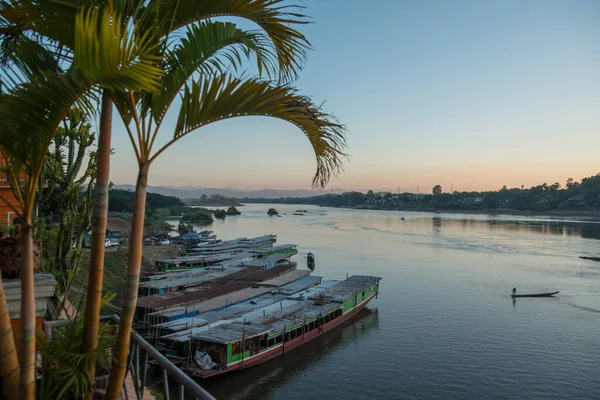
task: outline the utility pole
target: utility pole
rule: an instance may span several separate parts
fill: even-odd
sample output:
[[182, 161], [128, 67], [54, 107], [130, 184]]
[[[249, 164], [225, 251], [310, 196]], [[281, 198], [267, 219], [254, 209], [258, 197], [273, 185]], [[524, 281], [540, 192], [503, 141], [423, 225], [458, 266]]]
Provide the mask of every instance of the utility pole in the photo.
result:
[[417, 186], [417, 194], [419, 194], [419, 186]]
[[453, 194], [453, 184], [451, 184], [451, 192], [449, 193]]
[[397, 193], [399, 194], [400, 190], [400, 188], [398, 185]]

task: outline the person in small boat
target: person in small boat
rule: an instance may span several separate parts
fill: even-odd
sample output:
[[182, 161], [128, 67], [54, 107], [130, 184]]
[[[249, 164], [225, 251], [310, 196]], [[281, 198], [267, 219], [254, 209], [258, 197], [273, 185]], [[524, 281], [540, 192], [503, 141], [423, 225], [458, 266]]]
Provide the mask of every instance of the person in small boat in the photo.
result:
[[513, 296], [516, 295], [516, 288], [513, 288], [512, 290], [512, 294]]

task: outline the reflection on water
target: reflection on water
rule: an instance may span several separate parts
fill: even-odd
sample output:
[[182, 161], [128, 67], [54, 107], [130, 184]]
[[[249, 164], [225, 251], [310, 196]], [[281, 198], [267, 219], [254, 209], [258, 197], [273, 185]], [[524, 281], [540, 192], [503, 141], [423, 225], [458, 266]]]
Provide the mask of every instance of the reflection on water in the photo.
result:
[[443, 226], [442, 218], [440, 217], [434, 217], [431, 219], [432, 221], [433, 232], [436, 234], [441, 234], [442, 232], [442, 224]]
[[554, 220], [536, 219], [538, 220], [509, 220], [505, 217], [501, 219], [497, 219], [492, 216], [485, 218], [471, 219], [469, 215], [459, 218], [455, 215], [445, 218], [441, 216], [425, 217], [416, 218], [408, 221], [408, 223], [419, 224], [421, 219], [431, 219], [432, 231], [437, 234], [441, 234], [443, 229], [448, 229], [449, 231], [466, 233], [478, 230], [486, 230], [499, 233], [531, 233], [547, 235], [551, 235], [572, 236], [593, 239], [600, 239], [600, 224], [591, 222], [580, 221]]
[[[319, 363], [322, 358], [326, 357], [341, 347], [345, 346], [358, 339], [362, 334], [368, 330], [377, 328], [379, 323], [377, 309], [365, 309], [357, 314], [355, 320], [349, 320], [342, 325], [279, 357], [254, 367], [205, 381], [201, 381], [202, 386], [218, 399], [260, 399], [267, 398], [274, 388], [283, 385], [290, 379], [306, 370], [310, 369]], [[232, 392], [231, 387], [236, 387], [242, 390]]]

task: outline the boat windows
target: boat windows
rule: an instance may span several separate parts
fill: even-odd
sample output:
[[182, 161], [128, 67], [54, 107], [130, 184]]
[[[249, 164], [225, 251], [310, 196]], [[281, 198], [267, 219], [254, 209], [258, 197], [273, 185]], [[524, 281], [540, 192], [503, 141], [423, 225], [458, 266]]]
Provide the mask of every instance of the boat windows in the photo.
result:
[[231, 350], [231, 354], [232, 356], [240, 354], [240, 349], [241, 351], [240, 343], [242, 342], [236, 342], [232, 344]]

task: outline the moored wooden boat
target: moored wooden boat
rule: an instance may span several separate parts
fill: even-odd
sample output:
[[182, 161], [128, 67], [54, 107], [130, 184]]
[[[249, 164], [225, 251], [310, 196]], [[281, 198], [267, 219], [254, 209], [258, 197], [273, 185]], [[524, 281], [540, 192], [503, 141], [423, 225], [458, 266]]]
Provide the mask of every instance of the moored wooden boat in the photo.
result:
[[542, 293], [524, 294], [512, 294], [511, 296], [512, 298], [523, 297], [551, 297], [559, 293], [559, 291], [555, 291], [555, 292]]
[[253, 366], [274, 358], [319, 336], [323, 333], [336, 327], [357, 314], [371, 300], [378, 294], [380, 278], [368, 276], [352, 276], [344, 281], [316, 295], [301, 302], [297, 305], [288, 307], [255, 320], [242, 322], [235, 322], [221, 325], [201, 333], [191, 334], [190, 341], [195, 360], [182, 367], [191, 376], [205, 378]]

